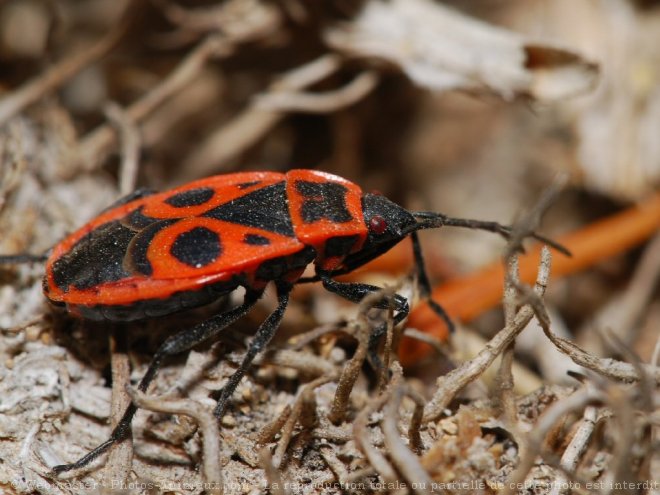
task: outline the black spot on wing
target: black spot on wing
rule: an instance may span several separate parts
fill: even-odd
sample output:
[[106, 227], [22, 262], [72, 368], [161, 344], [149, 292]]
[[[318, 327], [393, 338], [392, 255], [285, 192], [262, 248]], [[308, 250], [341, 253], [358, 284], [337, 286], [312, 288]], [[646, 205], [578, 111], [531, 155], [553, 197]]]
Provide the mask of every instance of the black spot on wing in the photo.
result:
[[261, 246], [270, 245], [271, 243], [270, 239], [261, 235], [257, 234], [247, 234], [244, 236], [243, 243], [250, 245]]
[[214, 189], [207, 187], [202, 187], [181, 192], [173, 195], [163, 201], [171, 206], [179, 208], [202, 205], [207, 202], [213, 197], [215, 192]]
[[348, 210], [346, 203], [347, 188], [341, 184], [330, 182], [319, 183], [299, 180], [295, 182], [296, 189], [304, 198], [301, 210], [301, 214], [302, 218], [305, 223], [314, 223], [324, 218], [336, 223], [344, 223], [352, 220], [352, 216]]
[[62, 290], [66, 292], [71, 286], [82, 290], [92, 288], [103, 283], [117, 281], [129, 276], [123, 265], [124, 256], [130, 243], [136, 233], [117, 222], [113, 221], [100, 226], [80, 239], [68, 252], [53, 263], [52, 269], [55, 284]]
[[256, 228], [292, 237], [294, 233], [293, 227], [289, 213], [284, 181], [262, 188], [226, 203], [218, 206], [207, 212], [202, 216]]
[[124, 263], [125, 269], [133, 274], [141, 274], [149, 277], [153, 272], [153, 268], [147, 257], [147, 251], [155, 235], [163, 229], [175, 223], [178, 220], [172, 219], [167, 219], [154, 222], [149, 225], [138, 233], [131, 241], [126, 251], [126, 255], [124, 259]]
[[193, 267], [200, 268], [209, 264], [216, 260], [222, 254], [222, 247], [219, 235], [215, 232], [204, 227], [196, 227], [188, 231], [181, 233], [176, 239], [172, 245], [170, 251], [173, 256], [181, 262]]
[[328, 239], [325, 244], [324, 255], [327, 257], [344, 256], [349, 254], [359, 237], [358, 235], [352, 235], [348, 236], [338, 236]]

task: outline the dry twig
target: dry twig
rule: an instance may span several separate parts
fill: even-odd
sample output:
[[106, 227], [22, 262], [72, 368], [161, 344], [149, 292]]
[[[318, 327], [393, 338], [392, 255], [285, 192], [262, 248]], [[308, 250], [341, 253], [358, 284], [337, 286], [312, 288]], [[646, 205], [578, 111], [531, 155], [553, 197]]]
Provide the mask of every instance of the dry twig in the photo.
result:
[[401, 379], [401, 369], [399, 366], [394, 372], [389, 387], [378, 395], [367, 402], [367, 403], [354, 420], [353, 427], [353, 433], [356, 444], [365, 456], [373, 469], [380, 475], [384, 482], [394, 482], [397, 478], [395, 470], [382, 453], [374, 446], [368, 427], [369, 416], [374, 412], [378, 410], [390, 399], [392, 389], [398, 385]]
[[163, 397], [153, 397], [134, 389], [129, 389], [129, 393], [136, 406], [148, 410], [172, 414], [184, 414], [194, 419], [200, 427], [203, 439], [203, 449], [201, 470], [207, 492], [219, 495], [223, 494], [223, 478], [221, 469], [222, 463], [220, 451], [220, 435], [217, 418], [213, 415], [213, 410], [194, 400], [186, 399], [175, 399]]
[[585, 386], [566, 398], [555, 403], [546, 409], [534, 428], [525, 438], [525, 446], [520, 448], [524, 453], [520, 460], [518, 465], [506, 483], [503, 495], [512, 495], [518, 486], [522, 483], [535, 462], [536, 457], [540, 454], [545, 438], [560, 418], [571, 412], [579, 411], [592, 402], [603, 398], [603, 394], [589, 386]]
[[384, 289], [371, 293], [361, 301], [358, 310], [358, 315], [355, 321], [353, 335], [358, 341], [358, 346], [351, 360], [345, 365], [341, 374], [330, 412], [327, 417], [331, 422], [336, 424], [343, 420], [346, 413], [349, 397], [362, 366], [367, 356], [371, 331], [369, 322], [367, 318], [367, 312], [380, 300], [390, 298], [394, 293], [395, 288], [384, 288]]
[[282, 428], [282, 433], [274, 454], [272, 460], [273, 464], [277, 469], [281, 464], [286, 450], [291, 440], [296, 423], [300, 422], [304, 432], [305, 431], [312, 429], [316, 426], [317, 420], [316, 409], [316, 405], [314, 397], [314, 389], [335, 379], [334, 375], [318, 378], [302, 387]]
[[[127, 388], [130, 384], [130, 366], [129, 359], [125, 346], [126, 342], [124, 329], [117, 328], [110, 337], [112, 380], [111, 423], [113, 429], [120, 420], [131, 401]], [[132, 435], [128, 435], [128, 438], [114, 446], [110, 451], [104, 474], [105, 478], [125, 483], [130, 475], [133, 456], [133, 444]]]
[[418, 457], [407, 447], [400, 437], [397, 425], [398, 410], [401, 404], [404, 392], [403, 387], [400, 385], [394, 389], [392, 398], [385, 407], [383, 419], [381, 423], [384, 436], [384, 441], [389, 455], [393, 462], [412, 488], [415, 493], [427, 495], [431, 493], [432, 480], [421, 464]]
[[121, 147], [121, 161], [119, 175], [119, 193], [123, 196], [128, 194], [135, 189], [139, 167], [140, 149], [141, 138], [139, 129], [122, 108], [115, 103], [111, 102], [105, 106], [105, 113], [109, 121], [115, 126], [120, 137]]
[[[437, 419], [458, 392], [467, 385], [478, 378], [492, 363], [499, 354], [515, 339], [516, 335], [524, 329], [534, 315], [534, 309], [529, 305], [525, 305], [516, 314], [511, 324], [506, 326], [491, 339], [483, 350], [473, 359], [463, 364], [446, 375], [437, 379], [437, 388], [432, 399], [427, 405], [425, 409], [424, 421]], [[544, 293], [549, 276], [551, 255], [549, 249], [543, 248], [542, 255], [534, 291], [540, 296]]]
[[[512, 426], [516, 424], [516, 410], [514, 392], [514, 382], [512, 370], [514, 358], [515, 340], [505, 348], [502, 354], [499, 368], [498, 369], [496, 385], [496, 403], [498, 401], [507, 423]], [[504, 298], [503, 303], [505, 319], [505, 325], [509, 326], [513, 323], [517, 307], [517, 297], [516, 284], [519, 280], [518, 260], [515, 253], [512, 249], [507, 249], [509, 256], [505, 261], [508, 268], [505, 280]]]
[[266, 93], [257, 97], [256, 106], [266, 111], [318, 113], [330, 113], [351, 105], [362, 99], [375, 88], [379, 80], [378, 75], [372, 71], [365, 71], [345, 86], [336, 90], [323, 93], [310, 93], [300, 92], [294, 93], [278, 92]]
[[265, 471], [268, 489], [272, 495], [286, 495], [290, 492], [285, 487], [282, 481], [280, 472], [275, 465], [272, 456], [268, 447], [263, 447], [259, 452], [259, 456], [262, 467]]
[[577, 364], [593, 371], [605, 377], [624, 382], [636, 382], [642, 379], [641, 371], [657, 384], [660, 383], [660, 369], [655, 366], [640, 363], [636, 366], [632, 364], [608, 358], [599, 358], [588, 353], [572, 342], [557, 336], [551, 331], [549, 317], [542, 302], [535, 295], [520, 286], [520, 290], [524, 292], [528, 302], [532, 307], [545, 334], [559, 350], [571, 358]]

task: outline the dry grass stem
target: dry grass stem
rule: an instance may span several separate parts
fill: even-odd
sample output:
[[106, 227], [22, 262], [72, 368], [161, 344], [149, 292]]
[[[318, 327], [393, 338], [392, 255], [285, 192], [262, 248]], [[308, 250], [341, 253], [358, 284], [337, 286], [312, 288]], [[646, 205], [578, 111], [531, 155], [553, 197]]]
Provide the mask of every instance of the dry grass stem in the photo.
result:
[[273, 463], [275, 467], [279, 468], [282, 463], [286, 450], [292, 438], [294, 429], [297, 423], [300, 423], [304, 432], [315, 427], [317, 423], [316, 404], [313, 393], [314, 389], [334, 379], [334, 375], [327, 377], [320, 377], [305, 385], [301, 389], [281, 430], [281, 436], [273, 456]]
[[[111, 425], [113, 429], [122, 417], [126, 409], [132, 401], [126, 389], [130, 384], [130, 366], [129, 357], [126, 351], [126, 342], [125, 333], [122, 328], [117, 328], [110, 336], [111, 366], [112, 374]], [[131, 435], [127, 439], [117, 444], [110, 450], [105, 468], [105, 477], [124, 483], [128, 480], [131, 470], [133, 455], [133, 441]]]
[[432, 480], [421, 464], [419, 458], [412, 452], [401, 438], [397, 424], [398, 416], [398, 412], [404, 393], [403, 386], [399, 385], [394, 389], [391, 400], [389, 400], [384, 409], [384, 414], [381, 422], [384, 438], [384, 443], [390, 458], [398, 470], [409, 484], [415, 493], [427, 495], [431, 493]]
[[320, 93], [310, 93], [300, 92], [296, 93], [274, 92], [258, 96], [256, 102], [257, 107], [267, 111], [317, 113], [331, 113], [342, 109], [359, 101], [368, 95], [377, 85], [379, 78], [375, 72], [367, 71], [359, 75], [352, 81], [343, 87], [336, 90]]
[[152, 411], [171, 414], [181, 414], [191, 417], [198, 425], [201, 431], [203, 440], [203, 446], [201, 472], [204, 482], [207, 487], [207, 492], [219, 495], [223, 494], [223, 479], [221, 466], [223, 465], [220, 446], [220, 433], [217, 419], [213, 414], [213, 409], [206, 406], [197, 401], [189, 399], [175, 399], [155, 396], [151, 396], [134, 389], [129, 389], [132, 400], [138, 407]]
[[350, 395], [368, 353], [369, 342], [371, 333], [371, 327], [367, 317], [367, 313], [376, 303], [385, 298], [391, 298], [394, 293], [394, 288], [386, 288], [381, 290], [371, 293], [360, 302], [358, 310], [358, 315], [354, 324], [354, 336], [358, 342], [357, 348], [352, 358], [344, 367], [340, 376], [330, 413], [328, 414], [328, 418], [332, 423], [337, 424], [343, 420], [346, 414]]
[[389, 387], [376, 396], [370, 399], [356, 417], [353, 423], [353, 432], [356, 444], [362, 453], [364, 454], [374, 471], [380, 475], [384, 482], [393, 482], [397, 479], [397, 475], [393, 467], [387, 459], [375, 445], [371, 433], [368, 428], [369, 417], [373, 413], [381, 409], [391, 398], [392, 390], [397, 387], [401, 379], [400, 371], [400, 367], [394, 369], [392, 378]]
[[562, 455], [559, 464], [560, 469], [554, 482], [549, 495], [563, 495], [569, 492], [568, 478], [565, 473], [574, 474], [578, 464], [586, 450], [591, 439], [598, 419], [598, 412], [595, 406], [587, 406], [584, 410], [583, 417], [569, 444]]
[[272, 422], [267, 424], [258, 434], [256, 438], [256, 442], [262, 444], [272, 441], [279, 432], [280, 432], [290, 416], [292, 412], [292, 406], [288, 403], [281, 412]]
[[[503, 351], [527, 325], [534, 314], [534, 309], [529, 305], [524, 305], [516, 314], [511, 324], [506, 326], [491, 339], [480, 353], [473, 359], [464, 363], [444, 376], [438, 378], [436, 391], [425, 409], [424, 421], [434, 420], [440, 417], [447, 406], [458, 392], [481, 375]], [[534, 290], [541, 297], [545, 291], [550, 272], [551, 255], [549, 249], [543, 248], [541, 255], [541, 260]]]
[[609, 358], [601, 358], [586, 352], [574, 343], [568, 340], [559, 337], [551, 331], [549, 317], [542, 302], [532, 293], [521, 287], [519, 289], [524, 292], [528, 302], [532, 305], [538, 320], [545, 334], [559, 350], [571, 358], [573, 362], [605, 377], [619, 381], [632, 382], [640, 381], [643, 375], [647, 376], [657, 384], [660, 384], [660, 368], [650, 365], [640, 363], [635, 365]]
[[346, 413], [351, 392], [360, 372], [367, 355], [369, 337], [367, 332], [358, 330], [355, 333], [358, 340], [358, 345], [353, 356], [350, 360], [344, 367], [339, 378], [337, 388], [328, 417], [332, 423], [337, 424], [343, 421]]
[[425, 401], [421, 394], [414, 390], [411, 386], [406, 387], [406, 395], [413, 400], [415, 406], [412, 413], [408, 429], [408, 439], [410, 447], [416, 454], [421, 455], [424, 449], [424, 446], [422, 441], [420, 432], [423, 422], [422, 423]]
[[[496, 399], [507, 423], [510, 425], [515, 425], [517, 416], [515, 403], [514, 388], [514, 380], [512, 370], [514, 358], [515, 340], [505, 348], [502, 354], [497, 374], [496, 389], [495, 391], [497, 395]], [[509, 256], [505, 261], [507, 268], [505, 282], [503, 304], [505, 319], [505, 325], [509, 326], [513, 323], [517, 307], [517, 294], [516, 285], [519, 281], [519, 274], [518, 259], [513, 250], [507, 249]]]
[[322, 446], [319, 451], [320, 451], [321, 455], [328, 466], [331, 469], [335, 476], [336, 481], [342, 484], [346, 484], [348, 479], [348, 472], [343, 462], [339, 459], [330, 446]]
[[303, 351], [297, 351], [290, 349], [277, 349], [265, 353], [263, 357], [260, 361], [291, 368], [315, 376], [324, 376], [337, 374], [337, 367], [330, 361], [312, 353]]
[[119, 192], [122, 197], [135, 190], [139, 167], [140, 149], [141, 143], [140, 130], [121, 107], [115, 103], [111, 103], [106, 104], [105, 113], [109, 121], [115, 126], [120, 138], [121, 148], [121, 161], [119, 173]]
[[336, 322], [322, 325], [313, 329], [294, 336], [289, 339], [286, 346], [288, 349], [295, 350], [299, 350], [313, 342], [315, 340], [328, 334], [346, 330], [346, 322]]
[[273, 461], [273, 458], [268, 447], [263, 447], [259, 452], [259, 457], [261, 465], [266, 475], [267, 484], [269, 492], [273, 495], [287, 495], [289, 492], [282, 481], [280, 472], [275, 465]]
[[541, 452], [547, 435], [565, 415], [581, 410], [591, 403], [603, 399], [603, 394], [592, 387], [585, 386], [567, 397], [554, 403], [544, 411], [532, 430], [525, 438], [525, 445], [520, 447], [523, 454], [515, 470], [508, 479], [503, 495], [512, 495], [515, 491], [514, 487], [523, 482], [533, 465], [537, 457]]

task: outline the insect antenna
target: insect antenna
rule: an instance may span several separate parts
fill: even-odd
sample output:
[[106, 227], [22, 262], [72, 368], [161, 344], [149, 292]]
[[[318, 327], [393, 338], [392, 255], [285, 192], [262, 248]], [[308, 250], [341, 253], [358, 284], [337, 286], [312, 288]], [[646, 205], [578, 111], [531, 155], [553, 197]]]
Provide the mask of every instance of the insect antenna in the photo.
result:
[[[484, 230], [498, 234], [506, 239], [510, 239], [514, 232], [514, 227], [503, 225], [497, 222], [476, 220], [450, 217], [446, 215], [434, 212], [413, 212], [412, 214], [418, 221], [415, 231], [425, 229], [445, 227], [444, 226], [468, 228], [478, 230]], [[548, 245], [567, 256], [571, 256], [571, 252], [567, 248], [547, 237], [532, 232], [527, 235], [533, 238]]]

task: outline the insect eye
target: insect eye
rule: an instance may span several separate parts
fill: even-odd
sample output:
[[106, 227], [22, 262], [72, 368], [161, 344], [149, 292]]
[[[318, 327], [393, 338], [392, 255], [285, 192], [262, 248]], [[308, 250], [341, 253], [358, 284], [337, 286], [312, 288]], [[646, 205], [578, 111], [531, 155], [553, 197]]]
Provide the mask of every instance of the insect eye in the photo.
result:
[[382, 217], [377, 215], [370, 219], [369, 223], [369, 227], [371, 232], [376, 234], [380, 234], [384, 233], [387, 228], [387, 224], [386, 220]]

